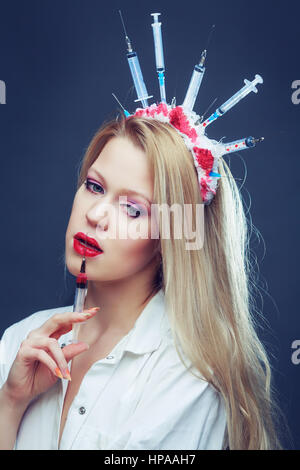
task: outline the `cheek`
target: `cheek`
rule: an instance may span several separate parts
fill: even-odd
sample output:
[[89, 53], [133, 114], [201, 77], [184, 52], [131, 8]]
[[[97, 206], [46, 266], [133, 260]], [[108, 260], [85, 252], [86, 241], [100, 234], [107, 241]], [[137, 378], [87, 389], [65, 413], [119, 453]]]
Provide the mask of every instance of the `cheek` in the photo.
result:
[[[157, 239], [151, 239], [151, 231], [150, 220], [148, 223], [142, 222], [140, 224], [140, 228], [138, 231], [138, 225], [136, 221], [129, 225], [129, 234], [144, 234], [149, 238], [138, 238], [134, 239], [129, 237], [125, 239], [121, 239], [115, 240], [115, 254], [118, 258], [120, 263], [123, 262], [127, 264], [127, 267], [132, 266], [130, 267], [136, 268], [140, 267], [146, 264], [153, 256], [154, 249], [157, 243]], [[136, 230], [133, 228], [136, 227]]]
[[147, 239], [139, 239], [135, 240], [127, 240], [127, 247], [126, 252], [134, 254], [138, 257], [142, 259], [148, 259], [150, 255], [151, 255], [153, 251], [154, 241], [150, 239], [146, 240]]

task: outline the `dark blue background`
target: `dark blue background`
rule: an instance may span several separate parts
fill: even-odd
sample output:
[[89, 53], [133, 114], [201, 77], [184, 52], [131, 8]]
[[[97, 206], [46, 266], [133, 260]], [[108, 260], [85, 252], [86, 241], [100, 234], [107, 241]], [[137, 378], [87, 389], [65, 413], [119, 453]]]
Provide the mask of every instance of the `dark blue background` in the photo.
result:
[[207, 129], [208, 137], [229, 141], [250, 135], [265, 137], [265, 141], [254, 149], [227, 156], [255, 226], [262, 235], [260, 242], [253, 232], [251, 247], [258, 260], [262, 297], [257, 300], [266, 321], [259, 333], [270, 355], [274, 376], [274, 384], [279, 391], [281, 407], [286, 414], [293, 436], [294, 443], [286, 442], [286, 448], [300, 448], [299, 411], [298, 391], [300, 367], [291, 362], [291, 343], [300, 337], [300, 326], [298, 300], [299, 238], [299, 153], [298, 146], [300, 106], [292, 103], [292, 81], [300, 80], [299, 59], [299, 2], [247, 1], [158, 1], [40, 0], [0, 1], [0, 79], [5, 81], [7, 89], [6, 105], [0, 105], [1, 199], [1, 272], [2, 300], [0, 334], [11, 324], [38, 310], [73, 304], [74, 278], [68, 274], [64, 279], [64, 238], [75, 190], [80, 161], [94, 133], [104, 120], [114, 116], [118, 107], [111, 93], [115, 93], [129, 112], [137, 106], [126, 56], [126, 49], [118, 9], [122, 9], [129, 36], [138, 54], [148, 90], [158, 100], [159, 94], [156, 74], [150, 12], [161, 12], [162, 30], [165, 55], [167, 100], [177, 97], [177, 104], [182, 104], [194, 64], [199, 60], [212, 24], [216, 25], [208, 50], [205, 74], [195, 108], [198, 114], [203, 114], [214, 98], [218, 98], [207, 116], [243, 86], [244, 77], [252, 81], [257, 72], [265, 79], [256, 96], [252, 93], [228, 113]]

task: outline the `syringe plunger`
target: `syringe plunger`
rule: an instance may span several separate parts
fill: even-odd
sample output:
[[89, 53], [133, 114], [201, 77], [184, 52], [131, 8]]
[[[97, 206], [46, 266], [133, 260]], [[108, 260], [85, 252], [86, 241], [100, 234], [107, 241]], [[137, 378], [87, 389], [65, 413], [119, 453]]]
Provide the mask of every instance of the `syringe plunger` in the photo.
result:
[[243, 88], [242, 88], [224, 103], [205, 121], [203, 122], [202, 127], [206, 127], [218, 118], [224, 114], [252, 91], [256, 93], [258, 91], [255, 85], [258, 83], [263, 83], [263, 79], [260, 75], [256, 74], [255, 79], [251, 82], [246, 79], [244, 80], [245, 84]]
[[263, 83], [263, 79], [260, 75], [256, 75], [254, 80], [251, 82], [245, 78], [244, 82], [245, 84], [243, 88], [242, 88], [223, 104], [221, 105], [220, 110], [221, 114], [223, 114], [233, 107], [235, 105], [252, 91], [256, 93], [258, 92], [258, 91], [255, 85], [258, 83]]
[[158, 74], [159, 86], [160, 91], [161, 101], [162, 102], [166, 103], [165, 79], [164, 73], [165, 69], [163, 49], [162, 39], [161, 26], [161, 22], [158, 21], [158, 17], [161, 13], [152, 13], [151, 16], [153, 16], [153, 21], [154, 21], [151, 25], [153, 29], [153, 33], [155, 52], [156, 65], [156, 69]]
[[161, 13], [152, 13], [151, 16], [153, 16], [154, 23], [151, 24], [151, 25], [153, 29], [153, 33], [155, 49], [155, 53], [156, 65], [157, 70], [161, 71], [165, 71], [164, 58], [162, 40], [161, 26], [162, 22], [158, 22], [158, 17]]

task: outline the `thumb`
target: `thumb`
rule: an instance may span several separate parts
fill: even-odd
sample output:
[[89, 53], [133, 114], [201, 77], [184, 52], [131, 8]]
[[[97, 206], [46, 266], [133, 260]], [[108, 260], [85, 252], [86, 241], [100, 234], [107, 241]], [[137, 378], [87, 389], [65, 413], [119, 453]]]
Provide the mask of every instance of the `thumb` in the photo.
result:
[[64, 355], [67, 362], [69, 362], [74, 357], [83, 352], [89, 349], [89, 345], [87, 343], [81, 342], [77, 342], [79, 343], [73, 343], [66, 346], [62, 349]]

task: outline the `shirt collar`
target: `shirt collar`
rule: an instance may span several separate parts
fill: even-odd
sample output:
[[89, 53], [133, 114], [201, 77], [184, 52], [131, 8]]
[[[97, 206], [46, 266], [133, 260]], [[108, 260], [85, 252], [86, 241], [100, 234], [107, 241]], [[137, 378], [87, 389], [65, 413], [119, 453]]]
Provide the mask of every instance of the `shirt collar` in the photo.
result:
[[163, 337], [170, 328], [169, 321], [165, 307], [165, 296], [163, 291], [161, 288], [150, 300], [145, 307], [137, 319], [132, 329], [129, 333], [129, 338], [123, 351], [129, 351], [136, 354], [143, 354], [154, 351], [158, 348]]
[[[129, 351], [135, 354], [143, 354], [155, 351], [159, 346], [163, 338], [167, 333], [170, 328], [170, 325], [165, 306], [165, 296], [162, 287], [148, 302], [136, 320], [134, 325], [127, 335], [129, 337], [121, 351]], [[72, 330], [60, 339], [60, 343], [67, 343], [67, 341], [72, 339]], [[66, 308], [67, 311], [71, 311], [72, 305]]]

